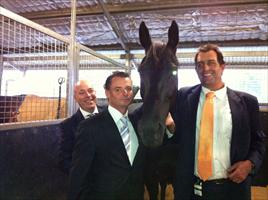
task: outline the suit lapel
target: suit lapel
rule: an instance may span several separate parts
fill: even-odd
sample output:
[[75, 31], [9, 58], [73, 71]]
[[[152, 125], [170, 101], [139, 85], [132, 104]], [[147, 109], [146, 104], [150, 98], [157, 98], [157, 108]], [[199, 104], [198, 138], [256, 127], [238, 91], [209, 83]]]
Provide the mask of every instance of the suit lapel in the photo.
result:
[[191, 128], [191, 130], [189, 132], [188, 137], [187, 136], [189, 146], [192, 146], [191, 151], [189, 151], [189, 155], [192, 157], [192, 166], [194, 166], [195, 149], [196, 137], [196, 121], [198, 105], [201, 90], [201, 86], [200, 85], [196, 87], [195, 87], [192, 89], [187, 97], [187, 102], [190, 103], [186, 106], [188, 106], [189, 114], [189, 128]]
[[136, 162], [137, 163], [139, 161], [141, 161], [143, 156], [144, 156], [143, 153], [144, 150], [143, 149], [144, 147], [141, 140], [140, 136], [137, 131], [138, 131], [137, 128], [137, 120], [134, 116], [130, 115], [129, 114], [129, 118], [131, 122], [134, 129], [135, 133], [137, 137], [138, 142], [138, 146], [136, 154], [134, 158], [132, 166], [134, 166]]
[[119, 131], [116, 124], [113, 119], [108, 110], [108, 109], [103, 112], [104, 116], [107, 120], [107, 133], [109, 141], [113, 141], [114, 145], [116, 145], [118, 147], [119, 151], [118, 153], [121, 155], [122, 155], [123, 159], [127, 161], [129, 165], [131, 165], [130, 164], [126, 150]]
[[231, 150], [231, 161], [234, 159], [236, 150], [235, 149], [236, 144], [239, 139], [239, 133], [238, 135], [241, 126], [240, 119], [240, 117], [239, 117], [243, 112], [243, 107], [241, 101], [241, 99], [236, 94], [234, 91], [228, 88], [227, 89], [227, 94], [231, 112], [232, 122], [232, 131]]
[[84, 118], [80, 110], [79, 108], [75, 114], [75, 117], [78, 123], [82, 121], [83, 119], [84, 121]]
[[[191, 92], [188, 96], [189, 107], [190, 113], [190, 119], [195, 119], [193, 120], [192, 121], [193, 124], [192, 127], [195, 127], [196, 121], [197, 112], [199, 99], [201, 91], [201, 86], [199, 85], [200, 86], [194, 87], [191, 91]], [[194, 132], [195, 134], [195, 129]]]

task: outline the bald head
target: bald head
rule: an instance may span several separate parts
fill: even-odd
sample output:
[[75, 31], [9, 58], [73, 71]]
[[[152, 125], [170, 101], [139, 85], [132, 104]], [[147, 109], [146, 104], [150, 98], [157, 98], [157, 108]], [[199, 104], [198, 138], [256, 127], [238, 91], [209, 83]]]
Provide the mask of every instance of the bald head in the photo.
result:
[[95, 90], [90, 82], [86, 80], [80, 80], [75, 84], [74, 91], [74, 98], [81, 108], [86, 111], [92, 113], [94, 110], [96, 106], [96, 94]]

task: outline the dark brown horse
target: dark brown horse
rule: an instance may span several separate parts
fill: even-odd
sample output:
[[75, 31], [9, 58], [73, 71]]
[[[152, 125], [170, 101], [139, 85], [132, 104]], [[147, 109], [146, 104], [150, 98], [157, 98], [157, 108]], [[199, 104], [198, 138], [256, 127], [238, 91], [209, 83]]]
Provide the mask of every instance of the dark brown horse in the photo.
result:
[[179, 40], [178, 35], [178, 27], [175, 21], [172, 21], [171, 27], [169, 28], [168, 35], [168, 40], [167, 44], [159, 43], [153, 43], [148, 30], [144, 22], [141, 23], [139, 31], [140, 42], [145, 50], [145, 56], [140, 64], [139, 69], [141, 84], [141, 94], [143, 101], [143, 114], [138, 126], [138, 131], [145, 146], [150, 147], [157, 147], [162, 144], [165, 131], [166, 130], [165, 121], [176, 94], [178, 83], [177, 73], [178, 63], [176, 56], [177, 45]]
[[178, 83], [177, 73], [178, 63], [176, 56], [176, 52], [178, 41], [178, 27], [175, 21], [173, 21], [168, 32], [168, 42], [165, 44], [159, 42], [155, 43], [152, 42], [149, 32], [144, 22], [141, 23], [139, 31], [140, 41], [145, 50], [145, 56], [140, 64], [139, 69], [141, 84], [141, 94], [143, 101], [143, 113], [138, 125], [138, 131], [145, 146], [148, 147], [145, 169], [145, 183], [151, 200], [156, 200], [158, 192], [158, 183], [161, 187], [161, 199], [165, 199], [165, 191], [167, 184], [172, 182], [175, 167], [176, 147], [173, 145], [162, 145], [163, 140], [166, 129], [165, 121], [176, 95]]

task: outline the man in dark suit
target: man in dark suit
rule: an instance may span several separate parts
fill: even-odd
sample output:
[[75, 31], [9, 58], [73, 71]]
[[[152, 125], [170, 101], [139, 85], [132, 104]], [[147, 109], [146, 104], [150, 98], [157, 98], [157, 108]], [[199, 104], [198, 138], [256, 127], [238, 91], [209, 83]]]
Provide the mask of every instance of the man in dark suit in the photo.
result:
[[83, 121], [79, 126], [74, 149], [71, 172], [70, 175], [69, 200], [99, 200], [97, 199], [106, 200], [138, 200], [143, 199], [144, 186], [143, 177], [144, 149], [136, 130], [137, 122], [135, 115], [128, 115], [128, 107], [133, 98], [132, 82], [128, 74], [123, 72], [115, 72], [107, 78], [105, 85], [105, 93], [107, 97], [109, 105], [107, 110], [89, 119]]
[[74, 88], [74, 100], [78, 103], [79, 107], [76, 113], [71, 116], [60, 123], [61, 137], [59, 147], [59, 167], [64, 173], [68, 174], [71, 166], [72, 154], [74, 146], [75, 136], [76, 131], [79, 123], [83, 120], [99, 112], [102, 112], [105, 108], [104, 106], [100, 106], [96, 104], [96, 92], [93, 86], [88, 81], [84, 80], [79, 80], [76, 84]]
[[[178, 145], [178, 157], [176, 169], [176, 179], [174, 188], [175, 198], [179, 200], [201, 199], [234, 200], [241, 199], [245, 200], [251, 198], [250, 188], [251, 184], [251, 175], [257, 172], [262, 162], [265, 150], [264, 143], [264, 134], [261, 129], [259, 118], [259, 108], [257, 98], [246, 93], [233, 90], [227, 87], [222, 80], [222, 75], [225, 68], [225, 64], [222, 53], [216, 45], [208, 44], [200, 47], [195, 57], [195, 68], [201, 83], [201, 84], [191, 87], [183, 88], [178, 91], [175, 112], [171, 112], [176, 124], [176, 133], [173, 139]], [[212, 116], [214, 123], [211, 140], [212, 154], [211, 159], [205, 172], [207, 177], [201, 176], [201, 157], [208, 159], [207, 153], [199, 153], [204, 145], [201, 141], [201, 116], [207, 92], [213, 92], [214, 97], [212, 97], [214, 112]], [[202, 118], [204, 122], [209, 118]], [[209, 168], [212, 169], [210, 174]]]

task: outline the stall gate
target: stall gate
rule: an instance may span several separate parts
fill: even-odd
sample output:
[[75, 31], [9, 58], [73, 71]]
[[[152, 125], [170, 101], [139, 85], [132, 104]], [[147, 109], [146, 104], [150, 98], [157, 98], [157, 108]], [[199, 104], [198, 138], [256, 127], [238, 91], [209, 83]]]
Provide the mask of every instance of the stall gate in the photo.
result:
[[[0, 7], [0, 82], [0, 125], [15, 122], [15, 126], [19, 122], [32, 122], [52, 120], [63, 118], [68, 115], [68, 106], [72, 106], [68, 100], [72, 98], [73, 94], [67, 89], [72, 86], [79, 79], [79, 75], [85, 80], [87, 73], [89, 77], [94, 77], [93, 81], [100, 86], [100, 77], [92, 75], [94, 73], [93, 69], [101, 70], [106, 69], [106, 73], [114, 69], [122, 70], [125, 65], [79, 44], [75, 43], [72, 47], [70, 39], [42, 26]], [[71, 48], [75, 48], [75, 55], [70, 57]]]

